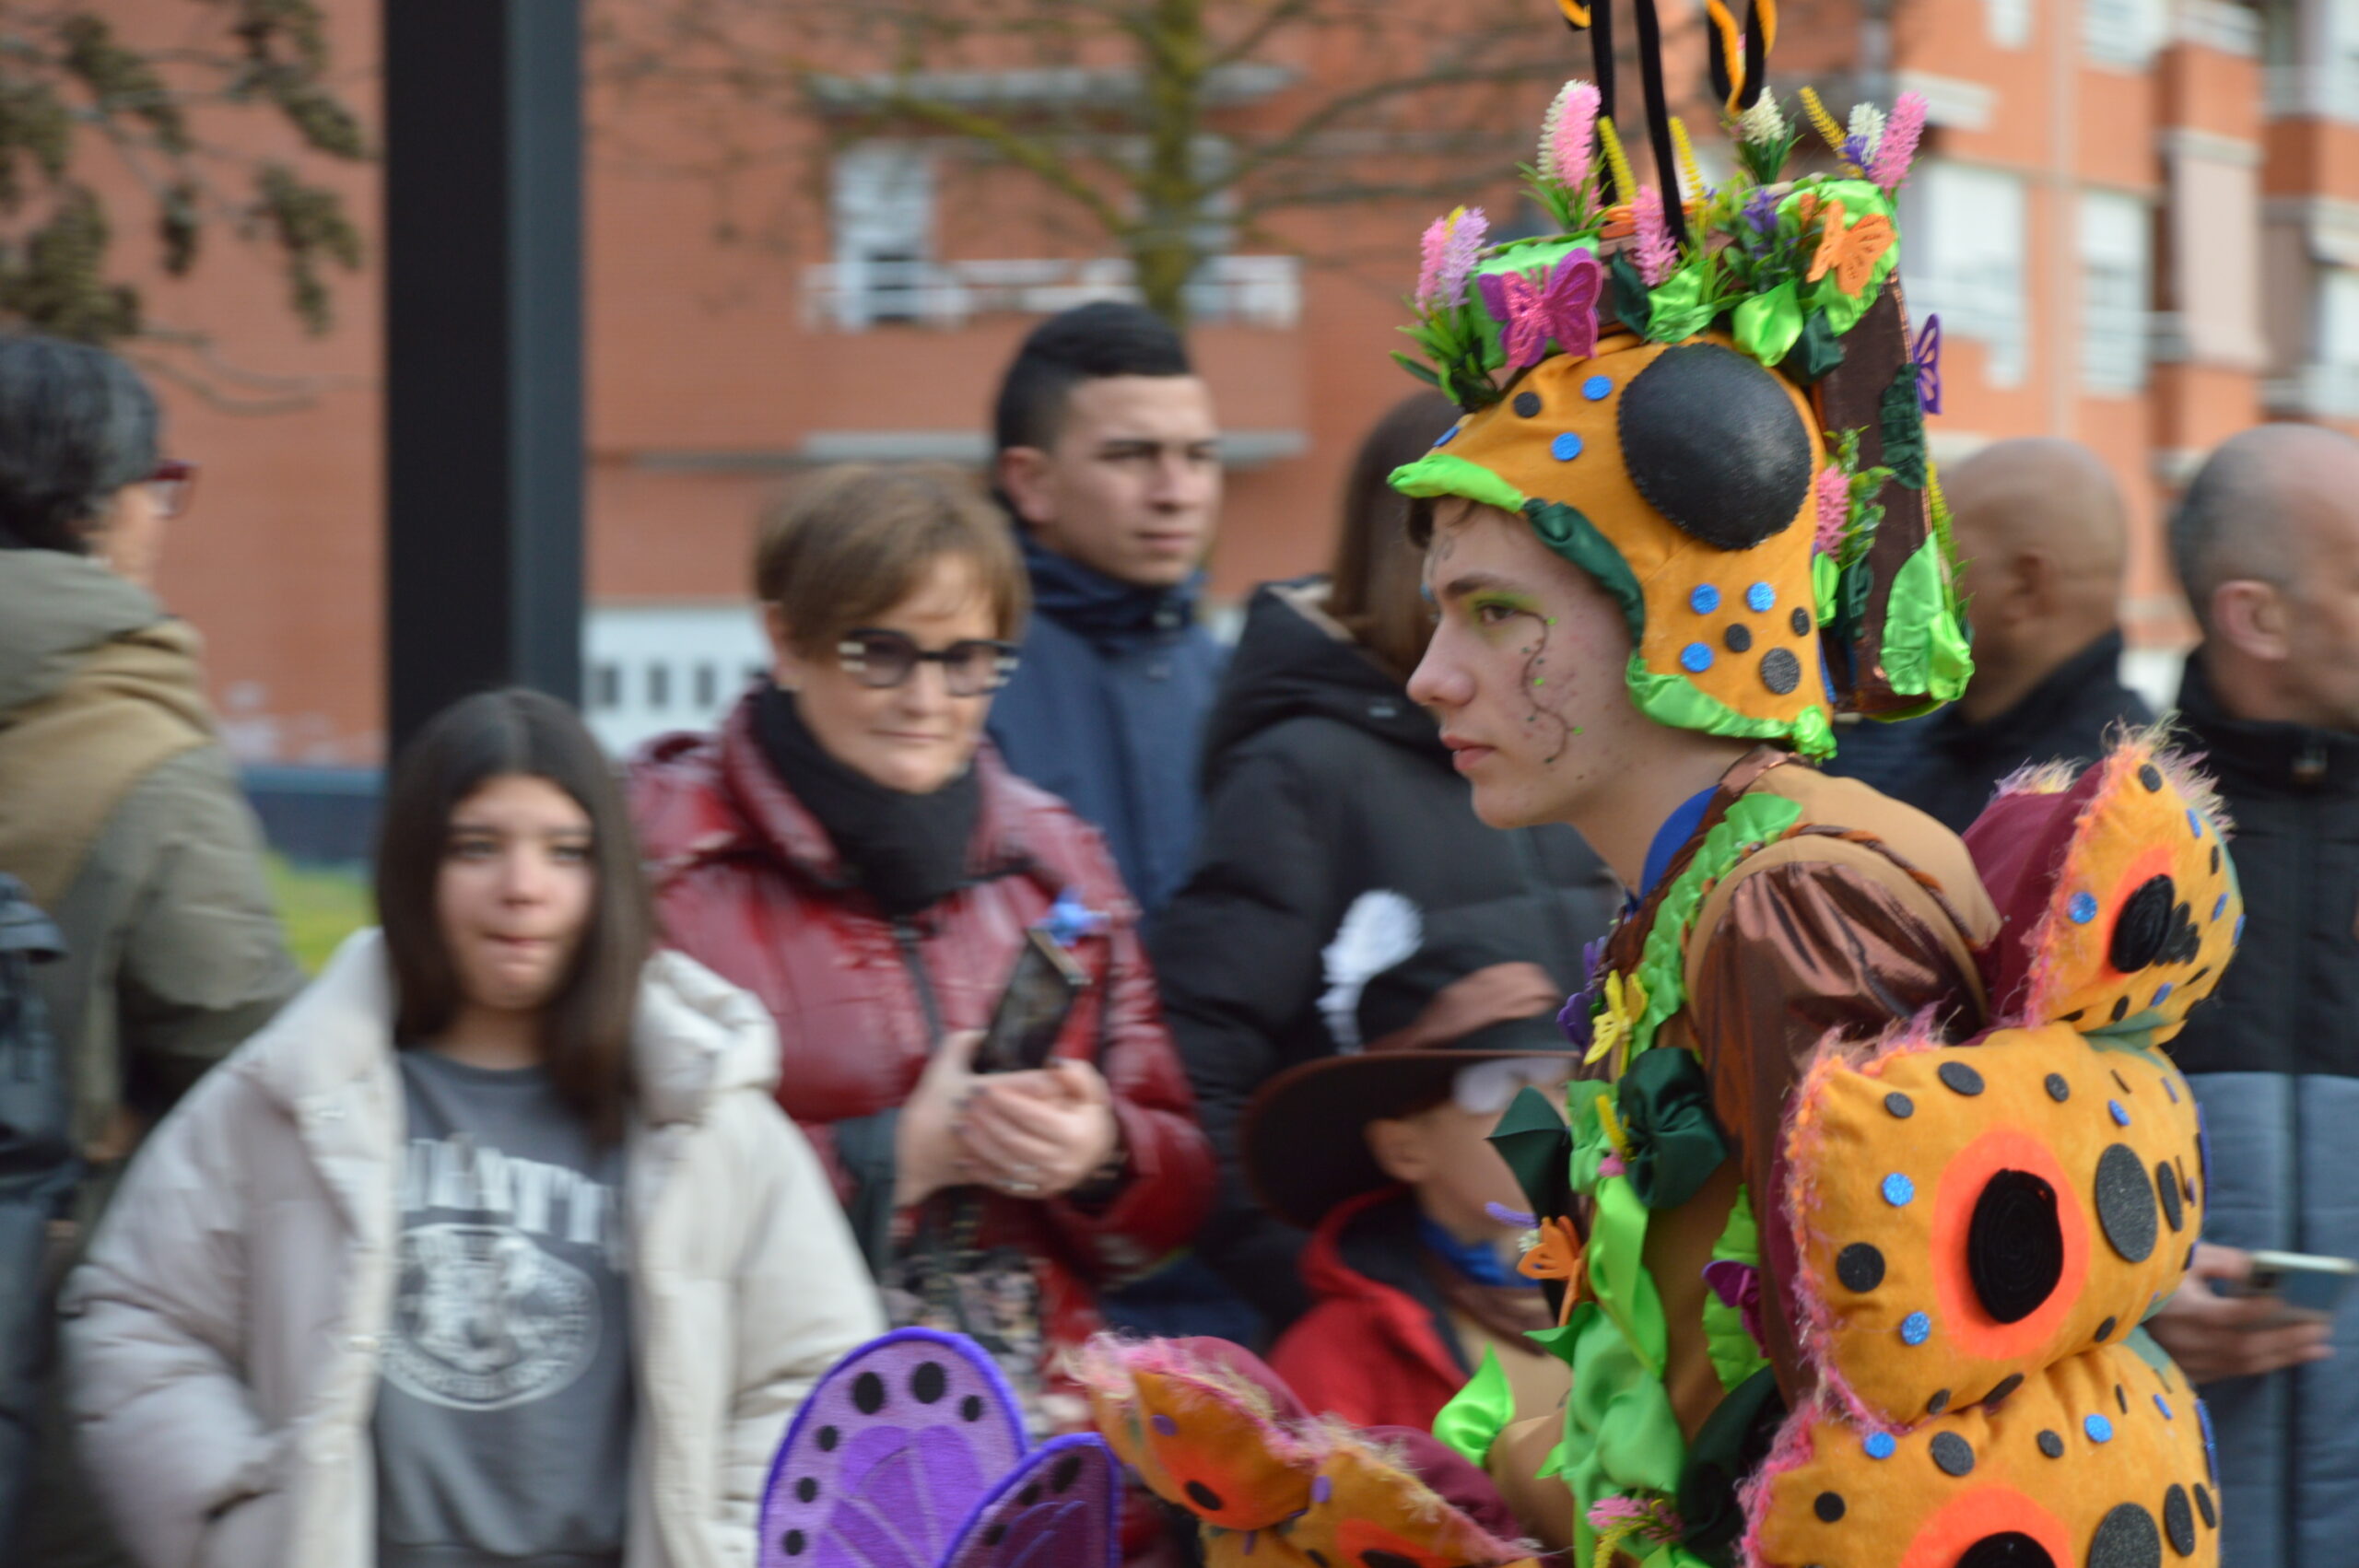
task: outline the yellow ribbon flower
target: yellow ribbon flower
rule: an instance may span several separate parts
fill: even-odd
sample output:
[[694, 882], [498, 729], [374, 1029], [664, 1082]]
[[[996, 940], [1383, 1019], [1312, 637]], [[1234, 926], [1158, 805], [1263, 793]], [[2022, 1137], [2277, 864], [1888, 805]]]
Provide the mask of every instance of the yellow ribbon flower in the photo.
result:
[[[1626, 977], [1618, 972], [1606, 976], [1603, 995], [1604, 1005], [1593, 1022], [1592, 1040], [1584, 1057], [1584, 1065], [1594, 1064], [1611, 1052], [1621, 1052], [1646, 1010], [1647, 993], [1642, 980], [1634, 974]], [[1613, 1069], [1617, 1077], [1622, 1068], [1622, 1057], [1617, 1053]]]

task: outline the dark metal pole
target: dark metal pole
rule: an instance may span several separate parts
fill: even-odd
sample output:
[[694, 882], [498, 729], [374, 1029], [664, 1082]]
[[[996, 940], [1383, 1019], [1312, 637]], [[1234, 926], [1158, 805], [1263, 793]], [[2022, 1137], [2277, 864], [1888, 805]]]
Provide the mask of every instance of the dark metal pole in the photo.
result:
[[439, 708], [475, 689], [515, 682], [580, 701], [583, 471], [581, 31], [577, 0], [386, 0], [384, 7], [387, 447], [387, 713], [390, 743], [397, 747]]

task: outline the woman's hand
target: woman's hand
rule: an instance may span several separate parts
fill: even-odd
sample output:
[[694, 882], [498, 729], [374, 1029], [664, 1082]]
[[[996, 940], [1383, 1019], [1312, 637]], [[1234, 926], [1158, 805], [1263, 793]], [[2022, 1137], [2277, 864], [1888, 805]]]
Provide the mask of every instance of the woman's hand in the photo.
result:
[[1057, 1198], [1084, 1184], [1115, 1158], [1121, 1141], [1109, 1088], [1094, 1066], [1077, 1060], [1059, 1059], [1044, 1070], [974, 1077], [957, 1133], [979, 1179], [1010, 1196], [1031, 1199]]
[[2252, 1260], [2246, 1251], [2201, 1243], [2193, 1270], [2145, 1327], [2198, 1385], [2227, 1377], [2255, 1375], [2331, 1357], [2330, 1324], [2321, 1319], [2280, 1320], [2284, 1303], [2272, 1295], [2225, 1297], [2214, 1293], [2210, 1281], [2242, 1281], [2248, 1278]]
[[944, 1188], [967, 1184], [979, 1179], [958, 1131], [960, 1109], [977, 1081], [970, 1063], [984, 1033], [978, 1030], [951, 1033], [931, 1058], [915, 1089], [901, 1106], [896, 1134], [896, 1207], [905, 1207], [921, 1201]]

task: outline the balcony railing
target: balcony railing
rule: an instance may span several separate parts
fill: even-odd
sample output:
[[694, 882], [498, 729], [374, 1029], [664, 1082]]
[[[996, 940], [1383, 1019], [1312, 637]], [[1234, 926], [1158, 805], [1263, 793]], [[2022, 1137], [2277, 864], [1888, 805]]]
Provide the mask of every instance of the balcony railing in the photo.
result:
[[[804, 274], [803, 303], [807, 322], [856, 332], [888, 323], [910, 323], [942, 328], [960, 327], [978, 317], [996, 313], [1044, 315], [1102, 299], [1138, 299], [1132, 263], [1117, 257], [1083, 260], [1017, 259], [941, 262], [881, 261], [811, 265]], [[1199, 323], [1223, 322], [1281, 329], [1294, 328], [1300, 316], [1300, 263], [1294, 256], [1228, 255], [1211, 258], [1186, 293], [1191, 318]]]
[[2083, 303], [2080, 375], [2085, 390], [2102, 393], [2128, 393], [2142, 391], [2147, 379], [2152, 327], [2148, 311], [2137, 306], [2106, 303], [2091, 299]]
[[2315, 418], [2359, 419], [2359, 364], [2312, 363], [2297, 367], [2292, 375], [2264, 383], [2264, 402], [2272, 413]]

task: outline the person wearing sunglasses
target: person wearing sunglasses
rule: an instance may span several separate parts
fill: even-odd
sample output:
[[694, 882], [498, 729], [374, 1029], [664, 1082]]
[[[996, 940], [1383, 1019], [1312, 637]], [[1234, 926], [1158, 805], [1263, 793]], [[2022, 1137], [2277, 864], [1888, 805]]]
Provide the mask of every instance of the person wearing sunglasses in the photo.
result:
[[[632, 761], [633, 809], [655, 870], [666, 940], [763, 1000], [776, 1017], [782, 1048], [781, 1103], [828, 1163], [894, 1318], [968, 1332], [997, 1352], [1043, 1428], [1086, 1421], [1052, 1364], [1097, 1328], [1099, 1292], [1150, 1267], [1191, 1237], [1212, 1195], [1212, 1158], [1158, 1009], [1137, 931], [1137, 913], [1101, 837], [1062, 802], [1013, 776], [983, 736], [993, 696], [1014, 672], [1029, 597], [1023, 563], [1004, 521], [968, 477], [949, 468], [845, 466], [816, 475], [765, 520], [753, 574], [773, 656], [772, 670], [711, 734], [661, 737]], [[1042, 1068], [978, 1074], [969, 1059], [1032, 930], [1047, 924], [1089, 977]]]
[[[0, 1256], [0, 1562], [125, 1562], [81, 1481], [64, 1427], [49, 1299], [40, 1293], [92, 1223], [141, 1136], [213, 1065], [269, 1020], [302, 982], [284, 942], [264, 872], [262, 837], [208, 705], [197, 632], [170, 614], [154, 592], [170, 519], [185, 508], [195, 469], [162, 457], [159, 411], [151, 392], [121, 358], [98, 348], [30, 335], [0, 336], [0, 872], [16, 876], [60, 930], [65, 956], [30, 971], [69, 1094], [66, 1130], [77, 1166], [62, 1173], [53, 1212], [33, 1215], [0, 1189], [0, 1235], [15, 1222], [56, 1221], [69, 1242], [47, 1270]], [[39, 1407], [43, 1428], [29, 1434], [10, 1416]], [[29, 1435], [38, 1457], [30, 1469], [10, 1445]], [[12, 1534], [10, 1494], [19, 1482], [24, 1504]]]

